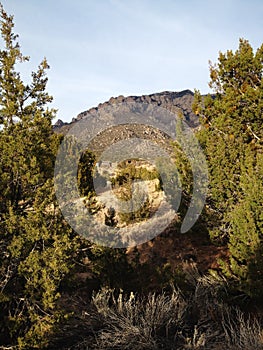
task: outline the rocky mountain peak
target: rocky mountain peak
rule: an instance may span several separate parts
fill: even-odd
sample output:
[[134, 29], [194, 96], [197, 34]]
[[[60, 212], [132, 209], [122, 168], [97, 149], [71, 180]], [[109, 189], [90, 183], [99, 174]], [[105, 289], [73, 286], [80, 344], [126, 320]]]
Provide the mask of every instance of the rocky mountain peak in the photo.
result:
[[93, 114], [102, 108], [107, 106], [117, 104], [115, 103], [136, 102], [149, 103], [161, 106], [170, 110], [176, 109], [176, 110], [180, 109], [183, 113], [187, 122], [192, 126], [196, 126], [198, 123], [197, 117], [195, 115], [192, 111], [191, 106], [193, 101], [194, 93], [188, 89], [183, 91], [179, 92], [166, 91], [157, 93], [149, 94], [151, 95], [131, 96], [125, 97], [121, 95], [117, 97], [111, 97], [107, 102], [101, 103], [96, 107], [94, 107], [86, 111], [80, 113], [77, 117], [72, 119], [72, 122], [85, 118], [89, 114]]
[[192, 105], [194, 97], [194, 93], [190, 90], [184, 90], [179, 92], [169, 91], [165, 91], [151, 94], [147, 95], [135, 96], [128, 96], [126, 97], [122, 95], [116, 97], [112, 97], [107, 101], [98, 105], [87, 110], [82, 112], [72, 119], [71, 123], [63, 123], [63, 121], [59, 120], [56, 122], [54, 129], [59, 132], [65, 133], [72, 125], [80, 120], [89, 116], [95, 116], [101, 110], [119, 103], [139, 102], [143, 103], [147, 103], [155, 105], [160, 106], [167, 109], [172, 112], [181, 112], [185, 120], [189, 126], [194, 128], [198, 126], [199, 122], [198, 117], [193, 113], [192, 109]]

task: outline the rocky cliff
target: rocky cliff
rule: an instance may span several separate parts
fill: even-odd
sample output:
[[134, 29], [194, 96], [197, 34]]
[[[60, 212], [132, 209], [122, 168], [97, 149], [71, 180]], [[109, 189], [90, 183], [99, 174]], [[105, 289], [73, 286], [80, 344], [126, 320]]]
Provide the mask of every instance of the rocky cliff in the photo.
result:
[[77, 117], [73, 118], [71, 123], [65, 123], [59, 119], [54, 126], [55, 131], [64, 133], [75, 123], [89, 115], [93, 115], [95, 116], [97, 112], [109, 106], [119, 103], [137, 102], [148, 103], [160, 106], [169, 110], [169, 111], [176, 112], [181, 111], [185, 120], [189, 126], [194, 128], [199, 125], [198, 118], [192, 111], [192, 106], [194, 94], [191, 90], [185, 90], [180, 92], [176, 92], [166, 91], [158, 93], [154, 93], [149, 95], [136, 96], [132, 96], [124, 97], [125, 96], [111, 97], [107, 102], [101, 103], [96, 107], [94, 107], [86, 111], [80, 113]]

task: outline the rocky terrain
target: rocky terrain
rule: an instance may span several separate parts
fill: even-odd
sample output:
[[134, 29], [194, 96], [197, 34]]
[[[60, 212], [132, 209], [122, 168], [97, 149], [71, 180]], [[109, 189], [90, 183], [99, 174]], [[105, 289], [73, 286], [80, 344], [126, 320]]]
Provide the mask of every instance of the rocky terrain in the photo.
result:
[[[158, 252], [159, 258], [168, 261], [174, 270], [182, 261], [182, 255], [190, 254], [198, 258], [197, 264], [199, 269], [206, 272], [210, 267], [217, 268], [217, 262], [218, 256], [222, 258], [227, 254], [227, 250], [214, 246], [209, 240], [208, 233], [204, 228], [202, 223], [198, 223], [194, 230], [185, 235], [178, 235], [173, 225], [165, 230], [165, 232], [154, 240], [153, 246], [146, 243], [138, 247], [141, 255], [142, 262], [151, 261], [153, 252]], [[123, 97], [123, 96], [113, 97], [108, 101], [81, 113], [76, 117], [72, 119], [71, 123], [65, 123], [59, 119], [54, 126], [54, 131], [61, 133], [66, 134], [69, 129], [81, 120], [89, 116], [94, 116], [110, 107], [119, 103], [140, 102], [160, 106], [167, 109], [172, 112], [180, 112], [183, 118], [188, 125], [193, 128], [198, 127], [199, 123], [198, 117], [192, 112], [192, 105], [194, 97], [194, 93], [188, 89], [180, 92], [171, 92], [167, 91], [148, 95]], [[103, 132], [102, 134], [97, 136], [91, 144], [91, 148], [95, 153], [100, 154], [102, 150], [117, 141], [135, 137], [141, 137], [150, 139], [156, 141], [169, 151], [169, 137], [158, 130], [147, 127], [143, 129], [141, 125], [132, 125], [120, 125], [116, 127], [111, 127]], [[156, 262], [156, 255], [154, 259]]]
[[[143, 244], [138, 248], [141, 254], [142, 263], [151, 261], [152, 257], [156, 261], [156, 255], [152, 256], [154, 254], [158, 254], [159, 258], [169, 262], [174, 270], [182, 260], [182, 255], [198, 256], [197, 264], [201, 271], [205, 271], [212, 267], [217, 268], [217, 262], [218, 257], [223, 257], [228, 253], [225, 249], [212, 245], [209, 240], [208, 233], [200, 223], [195, 229], [186, 235], [178, 235], [173, 225], [165, 230], [166, 231], [152, 242]], [[59, 119], [53, 128], [57, 132], [66, 134], [69, 129], [79, 121], [89, 116], [96, 116], [97, 113], [119, 103], [140, 102], [160, 106], [167, 109], [172, 112], [180, 112], [183, 118], [188, 125], [193, 128], [198, 127], [199, 123], [198, 117], [192, 112], [192, 105], [194, 97], [194, 93], [188, 89], [180, 92], [173, 92], [165, 91], [148, 95], [123, 97], [125, 96], [111, 97], [108, 101], [81, 113], [76, 117], [72, 119], [71, 123], [65, 123]], [[169, 148], [169, 141], [164, 134], [157, 130], [142, 129], [141, 125], [125, 125], [123, 126], [111, 127], [102, 134], [97, 136], [92, 144], [92, 149], [99, 152], [116, 141], [141, 136], [145, 138], [153, 139], [166, 148]], [[193, 231], [199, 231], [198, 235]]]
[[81, 113], [72, 119], [71, 123], [65, 123], [61, 120], [57, 121], [54, 126], [55, 131], [59, 132], [66, 133], [73, 124], [86, 117], [90, 115], [96, 115], [100, 111], [104, 109], [109, 106], [112, 106], [119, 103], [139, 102], [144, 103], [148, 103], [154, 105], [163, 107], [172, 112], [181, 112], [186, 123], [193, 128], [199, 126], [198, 117], [194, 114], [192, 110], [192, 106], [194, 94], [191, 90], [185, 90], [180, 92], [176, 92], [166, 91], [158, 93], [154, 93], [149, 95], [135, 96], [131, 96], [125, 97], [121, 95], [117, 97], [111, 97], [107, 102], [101, 103], [96, 107], [90, 108], [89, 110], [81, 112]]

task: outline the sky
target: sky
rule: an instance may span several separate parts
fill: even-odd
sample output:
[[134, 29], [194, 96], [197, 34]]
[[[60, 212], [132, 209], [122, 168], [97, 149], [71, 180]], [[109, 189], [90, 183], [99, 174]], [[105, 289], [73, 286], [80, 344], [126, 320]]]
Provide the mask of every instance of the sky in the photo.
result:
[[240, 37], [247, 39], [256, 50], [263, 42], [263, 0], [222, 0], [218, 1], [194, 0], [47, 0], [0, 0], [8, 14], [14, 15], [15, 32], [19, 34], [19, 42], [24, 55], [29, 55], [31, 60], [20, 67], [22, 77], [26, 80], [45, 56], [51, 68], [48, 73], [48, 92], [55, 98], [51, 106], [59, 110], [56, 117], [68, 122], [79, 113], [106, 101], [113, 96], [141, 95], [164, 91], [175, 91], [199, 89], [203, 93], [209, 92], [209, 60], [216, 63], [219, 51], [224, 52], [229, 49], [237, 50]]

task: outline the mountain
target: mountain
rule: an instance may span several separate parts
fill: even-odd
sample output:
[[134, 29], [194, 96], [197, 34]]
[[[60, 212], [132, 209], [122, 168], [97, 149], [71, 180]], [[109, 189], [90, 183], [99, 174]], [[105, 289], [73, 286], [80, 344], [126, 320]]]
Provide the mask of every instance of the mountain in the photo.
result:
[[198, 126], [199, 123], [198, 118], [192, 111], [192, 105], [194, 97], [194, 93], [189, 90], [185, 90], [180, 92], [166, 91], [158, 93], [154, 93], [149, 95], [135, 96], [131, 96], [125, 97], [121, 95], [117, 97], [111, 97], [107, 102], [101, 103], [96, 107], [91, 108], [88, 110], [82, 112], [72, 119], [71, 123], [65, 123], [61, 120], [58, 120], [54, 126], [54, 130], [57, 132], [66, 133], [73, 124], [86, 117], [90, 115], [96, 115], [97, 112], [107, 107], [120, 103], [136, 102], [147, 103], [163, 107], [172, 112], [176, 112], [181, 111], [183, 115], [184, 119], [189, 126], [194, 128]]

